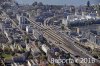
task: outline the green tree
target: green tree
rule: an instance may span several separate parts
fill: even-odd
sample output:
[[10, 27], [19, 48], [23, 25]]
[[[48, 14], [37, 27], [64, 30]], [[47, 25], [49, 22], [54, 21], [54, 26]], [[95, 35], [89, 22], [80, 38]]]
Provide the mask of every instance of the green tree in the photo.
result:
[[62, 31], [63, 30], [65, 29], [65, 25], [63, 23], [61, 26]]
[[23, 40], [27, 43], [29, 43], [29, 36], [28, 35], [24, 35]]

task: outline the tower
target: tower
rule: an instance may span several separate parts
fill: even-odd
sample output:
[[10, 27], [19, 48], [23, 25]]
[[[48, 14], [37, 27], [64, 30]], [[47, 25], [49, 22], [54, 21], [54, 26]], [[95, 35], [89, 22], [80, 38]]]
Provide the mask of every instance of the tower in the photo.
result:
[[90, 1], [87, 1], [87, 7], [90, 7]]

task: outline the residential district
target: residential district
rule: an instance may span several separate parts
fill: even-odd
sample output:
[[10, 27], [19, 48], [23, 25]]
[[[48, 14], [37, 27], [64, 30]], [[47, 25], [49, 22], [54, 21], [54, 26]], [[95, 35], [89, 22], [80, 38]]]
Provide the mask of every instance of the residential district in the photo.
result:
[[65, 5], [45, 5], [41, 2], [33, 2], [33, 4], [31, 5], [23, 5], [18, 3], [13, 0], [0, 0], [0, 66], [100, 66], [100, 4], [94, 5], [92, 5], [90, 1], [86, 2], [86, 5], [81, 6]]

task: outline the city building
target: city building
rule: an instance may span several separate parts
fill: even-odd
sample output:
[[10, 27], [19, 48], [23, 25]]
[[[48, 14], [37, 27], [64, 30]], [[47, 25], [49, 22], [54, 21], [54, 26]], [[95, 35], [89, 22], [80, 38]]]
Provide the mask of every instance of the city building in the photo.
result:
[[89, 40], [94, 43], [98, 45], [100, 45], [100, 32], [98, 31], [91, 31], [89, 34]]
[[17, 19], [19, 23], [19, 27], [24, 30], [26, 30], [26, 26], [30, 25], [29, 24], [29, 21], [27, 20], [25, 16], [23, 16], [17, 15]]
[[11, 30], [12, 28], [12, 21], [11, 23], [10, 19], [6, 18], [3, 22], [2, 27], [3, 30]]
[[44, 44], [41, 46], [42, 51], [43, 50], [47, 55], [47, 53], [49, 49], [49, 47]]
[[27, 61], [28, 64], [26, 65], [31, 66], [39, 66], [32, 60]]
[[26, 32], [29, 34], [33, 34], [33, 28], [30, 24], [29, 26], [26, 26]]
[[84, 16], [78, 15], [68, 15], [67, 18], [63, 18], [62, 20], [62, 24], [65, 24], [63, 25], [73, 27], [78, 26], [83, 26], [95, 24], [100, 24], [100, 20], [99, 22], [100, 18], [97, 17], [96, 13], [89, 13], [89, 14]]
[[96, 5], [96, 12], [98, 17], [100, 17], [100, 4]]

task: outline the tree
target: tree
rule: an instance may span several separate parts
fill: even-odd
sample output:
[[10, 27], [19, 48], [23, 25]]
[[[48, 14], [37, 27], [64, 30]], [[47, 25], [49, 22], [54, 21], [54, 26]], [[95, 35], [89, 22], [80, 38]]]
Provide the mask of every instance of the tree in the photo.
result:
[[61, 26], [62, 31], [63, 30], [66, 28], [63, 27], [65, 27], [63, 23]]
[[14, 45], [15, 41], [13, 39], [11, 43], [12, 44]]
[[42, 54], [40, 57], [40, 58], [42, 61], [46, 60], [46, 56]]
[[29, 43], [29, 36], [27, 35], [26, 34], [23, 38], [26, 43]]
[[0, 11], [0, 16], [2, 13], [2, 11]]
[[40, 2], [39, 1], [38, 6], [43, 6], [43, 4], [44, 3]]
[[38, 4], [39, 3], [35, 2], [31, 5], [34, 6]]

